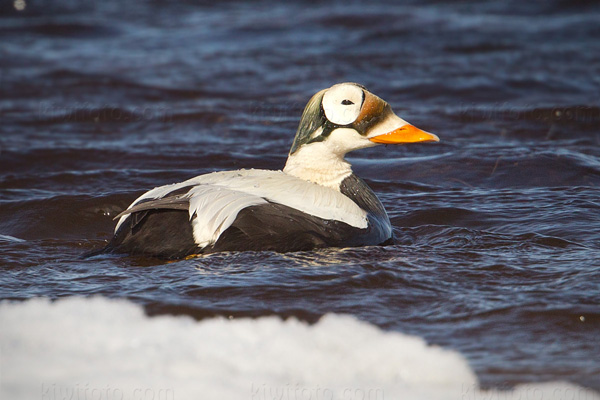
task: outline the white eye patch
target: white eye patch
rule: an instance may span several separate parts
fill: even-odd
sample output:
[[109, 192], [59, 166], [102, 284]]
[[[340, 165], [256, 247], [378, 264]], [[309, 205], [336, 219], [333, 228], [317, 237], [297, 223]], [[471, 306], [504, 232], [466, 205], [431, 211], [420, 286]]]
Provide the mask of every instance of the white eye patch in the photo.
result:
[[340, 125], [346, 125], [354, 122], [360, 113], [363, 100], [363, 90], [356, 86], [351, 84], [339, 84], [333, 86], [327, 90], [323, 97], [322, 103], [325, 115], [330, 122]]

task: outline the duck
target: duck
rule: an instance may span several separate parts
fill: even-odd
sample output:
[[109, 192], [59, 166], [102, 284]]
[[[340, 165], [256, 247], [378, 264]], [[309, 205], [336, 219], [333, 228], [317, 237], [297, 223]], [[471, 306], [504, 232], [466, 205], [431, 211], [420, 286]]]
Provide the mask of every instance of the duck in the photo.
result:
[[246, 169], [208, 173], [178, 183], [157, 187], [139, 196], [129, 207], [114, 218], [118, 220], [112, 238], [104, 248], [94, 253], [118, 253], [172, 259], [178, 259], [228, 251], [270, 251], [284, 253], [335, 247], [339, 248], [384, 245], [394, 242], [392, 226], [384, 206], [370, 187], [354, 173], [345, 155], [352, 151], [384, 144], [402, 144], [440, 141], [437, 136], [417, 128], [396, 115], [388, 103], [370, 92], [360, 84], [348, 82], [336, 84], [313, 95], [304, 110], [284, 168], [279, 170]]

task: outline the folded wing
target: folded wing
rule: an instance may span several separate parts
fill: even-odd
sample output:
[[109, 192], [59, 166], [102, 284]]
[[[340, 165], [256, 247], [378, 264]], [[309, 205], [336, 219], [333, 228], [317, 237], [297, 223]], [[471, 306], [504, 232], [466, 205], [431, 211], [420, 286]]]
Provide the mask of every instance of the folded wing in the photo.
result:
[[151, 210], [172, 210], [187, 211], [189, 221], [192, 227], [193, 239], [200, 249], [215, 243], [219, 238], [234, 222], [241, 211], [253, 206], [270, 204], [278, 204], [321, 219], [341, 222], [360, 229], [367, 228], [366, 213], [351, 200], [337, 191], [295, 178], [280, 171], [250, 170], [240, 170], [214, 173], [200, 176], [178, 184], [155, 188], [141, 196], [126, 210], [116, 217], [120, 219], [115, 229], [116, 233], [126, 219], [131, 216], [131, 230], [142, 221]]

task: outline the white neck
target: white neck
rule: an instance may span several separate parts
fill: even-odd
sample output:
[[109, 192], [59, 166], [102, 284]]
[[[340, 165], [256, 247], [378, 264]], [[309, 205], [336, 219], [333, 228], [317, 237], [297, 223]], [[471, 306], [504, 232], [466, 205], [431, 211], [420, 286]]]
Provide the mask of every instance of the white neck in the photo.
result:
[[288, 174], [310, 182], [312, 182], [339, 191], [341, 182], [352, 173], [351, 165], [344, 158], [345, 152], [332, 152], [332, 149], [323, 142], [316, 142], [301, 147], [293, 154], [289, 156], [283, 171]]

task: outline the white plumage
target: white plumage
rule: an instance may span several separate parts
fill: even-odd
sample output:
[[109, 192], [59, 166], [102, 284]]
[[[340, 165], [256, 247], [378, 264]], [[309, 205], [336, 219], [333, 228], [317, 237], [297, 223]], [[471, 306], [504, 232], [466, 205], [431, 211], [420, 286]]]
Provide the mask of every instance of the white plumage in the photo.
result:
[[317, 92], [309, 101], [303, 113], [283, 171], [245, 170], [210, 173], [180, 183], [158, 187], [142, 195], [120, 214], [113, 238], [104, 249], [90, 253], [117, 252], [172, 258], [223, 251], [299, 251], [320, 248], [388, 244], [393, 238], [391, 223], [381, 202], [364, 181], [354, 175], [350, 163], [344, 159], [347, 152], [378, 145], [438, 141], [438, 137], [416, 128], [394, 114], [389, 104], [356, 83], [342, 83]]
[[[368, 224], [366, 211], [361, 209], [356, 203], [336, 190], [303, 180], [280, 171], [250, 169], [246, 170], [216, 172], [196, 177], [180, 183], [158, 187], [142, 195], [131, 204], [128, 209], [147, 199], [161, 199], [176, 190], [189, 186], [194, 186], [186, 193], [179, 196], [189, 199], [189, 219], [196, 215], [192, 222], [194, 240], [199, 246], [203, 247], [216, 242], [219, 237], [235, 220], [239, 212], [245, 208], [269, 202], [281, 204], [323, 219], [343, 222], [357, 228], [366, 228]], [[120, 219], [115, 228], [115, 233], [129, 215], [125, 214]]]

